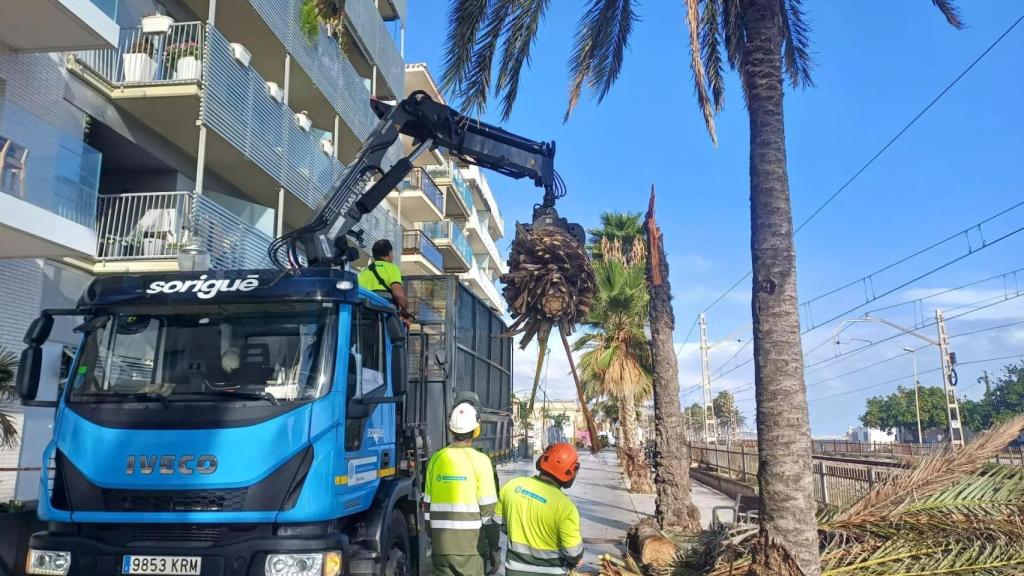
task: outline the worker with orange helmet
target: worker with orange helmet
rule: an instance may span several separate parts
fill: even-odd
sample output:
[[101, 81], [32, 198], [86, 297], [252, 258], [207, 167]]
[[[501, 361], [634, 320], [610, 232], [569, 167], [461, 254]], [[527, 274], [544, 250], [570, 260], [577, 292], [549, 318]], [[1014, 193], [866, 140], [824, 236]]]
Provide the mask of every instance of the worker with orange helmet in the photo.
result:
[[575, 448], [566, 442], [549, 445], [536, 463], [538, 474], [532, 477], [519, 477], [511, 480], [502, 487], [492, 521], [500, 525], [507, 535], [508, 544], [504, 563], [506, 576], [535, 576], [539, 574], [566, 574], [581, 563], [583, 551], [579, 512], [573, 502], [561, 491], [570, 487], [575, 480], [579, 469], [579, 459]]

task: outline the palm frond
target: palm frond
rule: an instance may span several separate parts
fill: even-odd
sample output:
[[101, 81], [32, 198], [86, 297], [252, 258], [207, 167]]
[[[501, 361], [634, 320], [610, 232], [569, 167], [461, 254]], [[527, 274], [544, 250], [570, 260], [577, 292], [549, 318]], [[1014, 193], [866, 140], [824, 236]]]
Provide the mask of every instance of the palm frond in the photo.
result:
[[590, 0], [589, 4], [581, 17], [577, 27], [573, 52], [570, 58], [569, 67], [571, 78], [567, 108], [562, 121], [566, 122], [578, 103], [584, 85], [591, 76], [596, 61], [600, 43], [605, 42], [610, 35], [612, 12], [614, 5], [614, 0]]
[[720, 26], [722, 0], [703, 0], [703, 9], [701, 15], [701, 25], [700, 40], [702, 56], [707, 77], [707, 85], [712, 97], [715, 112], [720, 112], [724, 104], [724, 68], [721, 52], [722, 34]]
[[448, 15], [448, 28], [441, 86], [442, 92], [461, 92], [473, 60], [473, 53], [481, 24], [487, 13], [487, 0], [451, 0]]
[[[0, 347], [0, 407], [15, 400], [17, 396], [13, 382], [18, 362], [18, 356], [7, 349]], [[0, 408], [0, 448], [13, 448], [18, 438], [19, 432], [14, 423], [13, 413]]]
[[597, 63], [589, 80], [589, 87], [597, 91], [597, 101], [601, 102], [617, 79], [621, 71], [625, 52], [628, 48], [633, 26], [639, 19], [633, 4], [634, 0], [603, 0], [613, 5], [610, 33], [606, 38], [600, 38], [597, 47], [598, 58]]
[[729, 65], [734, 70], [740, 68], [743, 58], [744, 48], [746, 44], [742, 18], [741, 0], [722, 0], [721, 21], [721, 29]]
[[701, 56], [700, 31], [699, 0], [685, 0], [689, 33], [691, 71], [693, 75], [696, 96], [704, 117], [706, 127], [714, 145], [717, 145], [717, 137], [714, 119], [714, 111], [711, 99], [708, 93], [704, 68]]
[[788, 76], [793, 87], [813, 87], [811, 72], [813, 61], [809, 51], [810, 42], [809, 33], [809, 28], [806, 22], [801, 0], [779, 0], [783, 27], [783, 60], [786, 77]]
[[491, 0], [486, 19], [472, 55], [472, 61], [458, 95], [463, 109], [471, 114], [480, 115], [485, 112], [490, 91], [493, 61], [501, 36], [505, 30], [508, 17], [516, 0]]
[[542, 19], [550, 0], [518, 0], [512, 12], [505, 37], [500, 65], [495, 87], [495, 93], [500, 95], [502, 119], [508, 120], [517, 97], [523, 65], [528, 66], [530, 61], [530, 51], [535, 40]]
[[954, 1], [952, 0], [932, 0], [933, 4], [937, 7], [946, 19], [949, 24], [958, 29], [962, 29], [964, 25], [960, 18], [959, 10]]

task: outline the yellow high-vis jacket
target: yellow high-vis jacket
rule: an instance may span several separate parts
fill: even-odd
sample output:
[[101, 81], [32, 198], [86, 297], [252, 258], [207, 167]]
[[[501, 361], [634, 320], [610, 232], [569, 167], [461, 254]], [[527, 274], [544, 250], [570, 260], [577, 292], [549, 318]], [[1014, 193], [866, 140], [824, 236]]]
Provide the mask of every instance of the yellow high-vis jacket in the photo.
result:
[[502, 526], [507, 535], [508, 543], [505, 560], [505, 575], [510, 576], [535, 576], [539, 574], [563, 575], [578, 565], [584, 556], [579, 513], [575, 505], [558, 487], [543, 481], [536, 477], [521, 477], [511, 480], [502, 487], [498, 504], [492, 521]]
[[[490, 523], [497, 501], [493, 467], [489, 458], [484, 454], [470, 447], [457, 447], [449, 446], [435, 453], [428, 463], [425, 482], [424, 501], [428, 506], [429, 511], [426, 517], [429, 523], [433, 554], [446, 555], [480, 555], [481, 530], [484, 523]], [[496, 551], [498, 543], [495, 531], [494, 541], [488, 546]]]

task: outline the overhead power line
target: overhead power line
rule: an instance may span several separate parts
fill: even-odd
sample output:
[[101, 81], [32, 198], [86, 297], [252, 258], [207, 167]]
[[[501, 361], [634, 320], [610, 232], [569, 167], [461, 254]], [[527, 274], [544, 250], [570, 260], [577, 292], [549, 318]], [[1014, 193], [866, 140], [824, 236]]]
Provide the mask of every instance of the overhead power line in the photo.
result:
[[[798, 233], [816, 217], [860, 176], [900, 138], [913, 126], [939, 101], [949, 92], [1008, 35], [1024, 20], [1024, 14], [1016, 20], [948, 84], [923, 108], [871, 157], [830, 196], [796, 227], [794, 235]], [[746, 273], [701, 311], [706, 312], [716, 305], [744, 281], [751, 276], [751, 270]]]

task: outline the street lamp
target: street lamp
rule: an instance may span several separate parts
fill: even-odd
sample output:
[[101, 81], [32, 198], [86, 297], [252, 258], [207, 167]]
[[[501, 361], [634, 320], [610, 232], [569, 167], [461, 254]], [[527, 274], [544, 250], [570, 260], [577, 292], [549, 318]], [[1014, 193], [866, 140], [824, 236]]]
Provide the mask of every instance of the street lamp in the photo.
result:
[[923, 446], [923, 438], [921, 418], [920, 408], [918, 375], [916, 359], [916, 349], [909, 347], [903, 347], [903, 350], [912, 354], [913, 368], [913, 375], [915, 398], [915, 404], [919, 444], [919, 445]]

